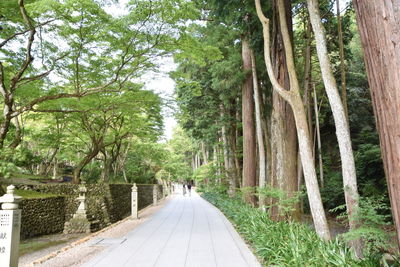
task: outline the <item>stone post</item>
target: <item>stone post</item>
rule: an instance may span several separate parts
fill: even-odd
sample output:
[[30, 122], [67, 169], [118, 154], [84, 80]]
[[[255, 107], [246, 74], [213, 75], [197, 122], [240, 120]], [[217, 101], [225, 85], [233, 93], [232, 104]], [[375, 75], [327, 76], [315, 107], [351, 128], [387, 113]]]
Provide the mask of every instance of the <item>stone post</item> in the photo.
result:
[[169, 195], [168, 190], [168, 185], [166, 181], [163, 181], [163, 186], [162, 184], [163, 192], [163, 198], [165, 198]]
[[154, 185], [153, 186], [153, 205], [156, 206], [158, 201], [158, 185], [156, 184]]
[[18, 265], [18, 257], [20, 237], [21, 211], [18, 207], [18, 203], [22, 200], [22, 197], [15, 195], [14, 192], [15, 187], [11, 185], [7, 187], [7, 193], [0, 198], [0, 203], [4, 203], [1, 205], [2, 209], [0, 212], [0, 266], [17, 267]]
[[79, 188], [79, 197], [76, 199], [79, 201], [79, 205], [75, 213], [71, 219], [67, 222], [65, 222], [64, 227], [64, 231], [62, 231], [66, 234], [79, 233], [89, 233], [91, 232], [90, 228], [91, 224], [87, 218], [86, 207], [86, 195], [87, 189], [84, 182], [83, 181]]
[[132, 187], [131, 198], [131, 217], [134, 219], [138, 219], [138, 190], [135, 182]]

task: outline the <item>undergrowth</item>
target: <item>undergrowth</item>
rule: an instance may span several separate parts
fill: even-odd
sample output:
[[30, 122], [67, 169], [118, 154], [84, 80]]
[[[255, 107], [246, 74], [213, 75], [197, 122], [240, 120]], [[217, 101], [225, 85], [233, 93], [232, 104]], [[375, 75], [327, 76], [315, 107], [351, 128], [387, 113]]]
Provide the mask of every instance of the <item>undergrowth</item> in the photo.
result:
[[265, 266], [349, 266], [379, 266], [380, 254], [374, 254], [368, 255], [362, 260], [356, 258], [352, 250], [344, 243], [337, 239], [327, 242], [322, 241], [313, 230], [306, 225], [292, 222], [275, 222], [269, 219], [268, 214], [260, 210], [243, 203], [239, 198], [230, 198], [226, 195], [212, 192], [206, 192], [201, 195], [222, 211], [226, 216], [235, 226], [238, 231], [253, 248], [255, 253]]

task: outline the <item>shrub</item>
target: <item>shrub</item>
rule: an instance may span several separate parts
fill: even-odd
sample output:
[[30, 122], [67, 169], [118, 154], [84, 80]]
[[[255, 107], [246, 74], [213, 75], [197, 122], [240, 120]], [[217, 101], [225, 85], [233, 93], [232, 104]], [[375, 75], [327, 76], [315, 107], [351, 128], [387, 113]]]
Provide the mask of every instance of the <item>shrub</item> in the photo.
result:
[[[390, 248], [390, 243], [387, 241], [390, 240], [390, 236], [384, 229], [384, 227], [391, 224], [392, 222], [390, 214], [390, 206], [385, 202], [387, 197], [385, 195], [380, 197], [366, 197], [360, 198], [359, 207], [357, 211], [352, 219], [359, 222], [359, 228], [351, 230], [339, 236], [341, 238], [345, 241], [355, 240], [361, 238], [363, 241], [363, 254], [369, 254], [378, 253], [384, 251], [388, 251]], [[348, 216], [347, 212], [343, 211], [337, 218], [347, 220]], [[340, 205], [332, 211], [346, 210], [346, 205]]]

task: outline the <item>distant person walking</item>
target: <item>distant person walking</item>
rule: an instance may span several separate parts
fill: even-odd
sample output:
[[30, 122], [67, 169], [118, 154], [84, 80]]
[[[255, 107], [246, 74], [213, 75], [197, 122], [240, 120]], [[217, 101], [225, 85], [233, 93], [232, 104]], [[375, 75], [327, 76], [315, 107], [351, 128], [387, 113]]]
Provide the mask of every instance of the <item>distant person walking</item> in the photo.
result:
[[182, 191], [184, 197], [186, 194], [186, 186], [184, 183], [183, 186]]
[[190, 198], [191, 195], [191, 189], [192, 185], [190, 183], [187, 185], [189, 196]]

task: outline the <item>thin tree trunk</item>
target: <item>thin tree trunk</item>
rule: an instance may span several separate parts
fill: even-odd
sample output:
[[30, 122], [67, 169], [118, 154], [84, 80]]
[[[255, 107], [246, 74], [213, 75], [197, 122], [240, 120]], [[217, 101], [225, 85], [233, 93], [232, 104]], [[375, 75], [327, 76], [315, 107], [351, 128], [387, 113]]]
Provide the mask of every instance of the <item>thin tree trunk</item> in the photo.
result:
[[317, 147], [319, 162], [320, 179], [320, 183], [322, 188], [324, 187], [324, 183], [323, 166], [322, 156], [321, 143], [320, 131], [319, 122], [319, 113], [317, 99], [315, 87], [315, 84], [313, 84], [313, 96], [314, 102], [315, 122], [316, 131], [317, 143]]
[[81, 173], [85, 166], [95, 157], [96, 157], [100, 150], [96, 148], [94, 148], [90, 153], [85, 156], [85, 158], [81, 160], [74, 170], [73, 175], [73, 183], [75, 184], [79, 184], [81, 180]]
[[125, 169], [123, 167], [122, 171], [124, 180], [126, 183], [129, 183], [128, 179], [126, 175]]
[[[359, 196], [358, 192], [355, 165], [351, 143], [350, 134], [348, 123], [340, 96], [338, 92], [337, 85], [332, 70], [328, 54], [324, 27], [322, 24], [317, 0], [307, 0], [308, 7], [310, 18], [316, 41], [316, 45], [317, 53], [320, 64], [321, 72], [325, 87], [325, 89], [332, 111], [336, 129], [336, 133], [338, 142], [342, 165], [342, 171], [344, 191], [348, 215], [349, 215], [349, 223], [350, 229], [355, 229], [359, 226], [355, 218], [358, 207]], [[352, 240], [352, 246], [355, 250], [358, 256], [362, 257], [362, 245], [361, 240]]]
[[[256, 130], [256, 134], [258, 147], [259, 165], [259, 187], [262, 189], [266, 187], [266, 157], [264, 141], [263, 136], [261, 118], [262, 114], [260, 104], [260, 98], [257, 73], [255, 55], [254, 57], [254, 52], [251, 48], [251, 63], [253, 79], [253, 84], [254, 94], [253, 94], [255, 106]], [[259, 200], [259, 206], [262, 207], [265, 205], [265, 197], [260, 193]]]
[[51, 164], [54, 160], [55, 159], [57, 154], [59, 150], [59, 147], [56, 147], [48, 160], [46, 161], [43, 174], [47, 176], [49, 173], [51, 169]]
[[195, 168], [195, 155], [192, 151], [191, 154], [191, 163], [192, 169], [194, 172]]
[[15, 133], [13, 142], [10, 144], [10, 148], [14, 149], [17, 148], [22, 141], [22, 131], [21, 124], [20, 124], [18, 116], [17, 116], [13, 118], [12, 121], [15, 126]]
[[400, 51], [400, 2], [397, 0], [365, 1], [353, 0], [359, 30], [363, 48], [364, 48], [364, 55], [376, 121], [380, 139], [380, 144], [391, 204], [393, 217], [396, 227], [398, 244], [400, 245], [400, 131]]
[[[305, 56], [304, 77], [304, 104], [306, 108], [308, 120], [310, 134], [313, 133], [312, 120], [312, 109], [311, 90], [310, 86], [311, 78], [312, 70], [311, 72], [312, 67], [311, 62], [311, 45], [312, 41], [311, 36], [311, 23], [308, 16], [307, 15], [306, 34], [306, 43]], [[313, 143], [313, 140], [310, 141]]]
[[346, 118], [348, 122], [348, 115], [347, 96], [346, 75], [346, 67], [345, 63], [344, 44], [343, 37], [342, 24], [342, 20], [340, 12], [340, 0], [336, 0], [337, 14], [338, 26], [339, 48], [340, 61], [341, 83], [341, 96], [346, 117]]
[[294, 64], [293, 53], [286, 22], [285, 15], [285, 9], [282, 1], [278, 0], [278, 6], [285, 51], [287, 60], [287, 64], [291, 85], [290, 91], [286, 91], [278, 82], [273, 72], [271, 57], [269, 53], [270, 49], [270, 44], [269, 21], [262, 12], [260, 0], [255, 0], [257, 10], [257, 14], [263, 26], [264, 44], [264, 54], [267, 71], [274, 89], [291, 105], [295, 118], [301, 157], [311, 212], [317, 234], [323, 239], [328, 240], [331, 238], [320, 194], [314, 165], [313, 164], [310, 137], [305, 110], [300, 94], [298, 81], [296, 75]]
[[208, 154], [206, 150], [206, 146], [202, 140], [201, 145], [201, 149], [203, 156], [203, 164], [208, 164]]
[[241, 118], [239, 110], [240, 100], [238, 97], [236, 100], [236, 106], [235, 113], [236, 123], [234, 131], [234, 138], [231, 139], [231, 145], [234, 156], [236, 172], [236, 183], [237, 187], [241, 188], [242, 186], [242, 167], [241, 162], [239, 156], [240, 153], [239, 148], [239, 142], [240, 134], [238, 124], [241, 123]]
[[54, 157], [53, 170], [53, 172], [52, 179], [56, 179], [57, 178], [58, 170], [58, 162], [57, 157]]
[[[314, 144], [313, 138], [312, 111], [311, 91], [310, 86], [312, 69], [311, 60], [311, 41], [312, 43], [311, 35], [311, 24], [307, 13], [304, 27], [306, 28], [304, 59], [305, 57], [304, 66], [304, 103], [307, 115], [308, 124], [311, 140], [311, 144]], [[303, 167], [302, 167], [300, 154], [298, 151], [298, 191], [302, 190], [303, 182]], [[302, 197], [299, 205], [300, 211], [300, 215], [304, 210], [304, 201]]]
[[254, 192], [256, 184], [256, 147], [255, 132], [254, 111], [253, 86], [253, 81], [251, 75], [251, 52], [248, 41], [245, 36], [242, 40], [242, 50], [243, 70], [248, 73], [242, 87], [242, 112], [243, 134], [243, 186], [246, 190], [244, 197], [247, 202], [255, 206], [256, 200]]

